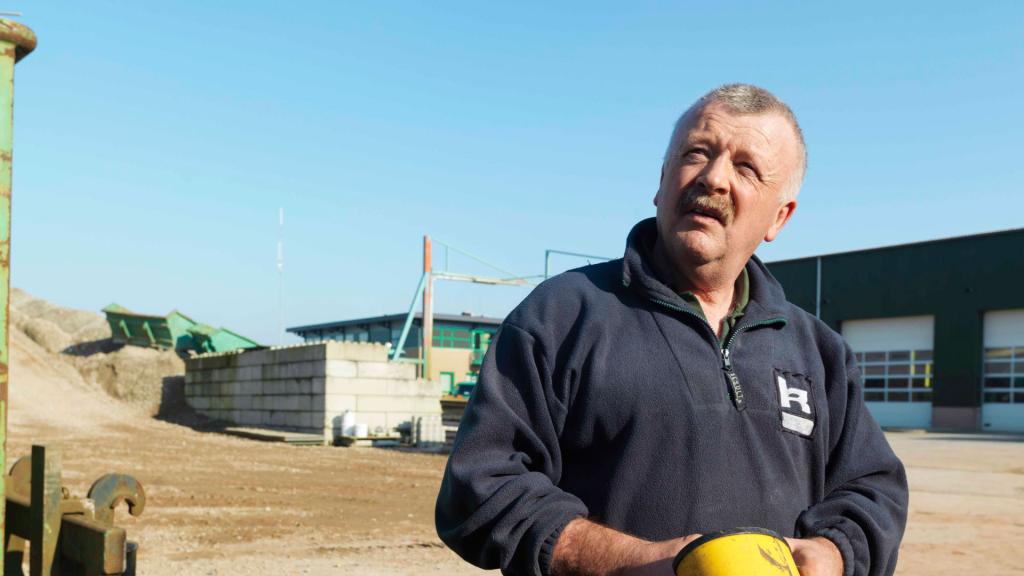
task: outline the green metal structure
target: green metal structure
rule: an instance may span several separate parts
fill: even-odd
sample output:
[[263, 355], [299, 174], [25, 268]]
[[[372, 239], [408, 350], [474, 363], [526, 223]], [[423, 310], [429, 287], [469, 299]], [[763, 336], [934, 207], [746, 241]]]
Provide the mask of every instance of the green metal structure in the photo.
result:
[[207, 352], [229, 351], [233, 350], [263, 347], [254, 341], [225, 328], [216, 328], [203, 324], [198, 324], [188, 329], [193, 342], [194, 349], [200, 353]]
[[200, 353], [209, 352], [221, 352], [241, 349], [262, 347], [257, 342], [224, 328], [216, 328], [197, 322], [191, 318], [175, 310], [164, 316], [141, 314], [133, 312], [117, 304], [111, 304], [103, 309], [112, 334], [112, 341], [122, 344], [182, 351], [193, 350]]
[[[8, 394], [9, 358], [8, 354], [10, 279], [10, 229], [11, 217], [13, 137], [13, 84], [15, 63], [36, 48], [36, 36], [32, 30], [18, 23], [7, 20], [0, 20], [0, 297], [3, 301], [1, 322], [4, 334], [0, 338], [0, 436], [0, 470], [6, 469], [7, 405]], [[6, 492], [4, 485], [0, 483], [0, 528], [0, 536], [6, 537]]]

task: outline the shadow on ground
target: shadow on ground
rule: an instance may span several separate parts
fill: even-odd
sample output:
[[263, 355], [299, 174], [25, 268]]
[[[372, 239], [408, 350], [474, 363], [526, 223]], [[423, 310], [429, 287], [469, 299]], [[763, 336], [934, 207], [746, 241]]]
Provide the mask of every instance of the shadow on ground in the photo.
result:
[[110, 338], [89, 341], [73, 344], [61, 350], [61, 353], [71, 356], [86, 357], [101, 353], [111, 353], [121, 350], [125, 344], [115, 342]]
[[185, 380], [183, 375], [163, 377], [162, 382], [161, 398], [159, 409], [154, 416], [155, 419], [178, 425], [187, 427], [200, 432], [222, 432], [232, 424], [225, 421], [211, 419], [198, 413], [188, 405], [185, 399], [184, 388]]

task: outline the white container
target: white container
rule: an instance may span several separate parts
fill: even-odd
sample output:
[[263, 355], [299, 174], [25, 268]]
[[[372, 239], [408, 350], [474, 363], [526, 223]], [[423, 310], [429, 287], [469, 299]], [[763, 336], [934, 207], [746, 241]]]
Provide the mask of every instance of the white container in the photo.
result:
[[369, 436], [369, 432], [368, 425], [364, 423], [362, 424], [358, 423], [353, 426], [354, 431], [352, 435], [357, 438], [365, 438]]
[[341, 423], [341, 434], [345, 436], [356, 436], [355, 430], [356, 426], [355, 412], [347, 410], [342, 414]]

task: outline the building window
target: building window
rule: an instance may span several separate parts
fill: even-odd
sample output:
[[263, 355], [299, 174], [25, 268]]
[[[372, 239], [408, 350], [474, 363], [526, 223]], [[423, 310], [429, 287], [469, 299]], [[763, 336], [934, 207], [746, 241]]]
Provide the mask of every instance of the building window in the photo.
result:
[[871, 402], [931, 402], [934, 377], [932, 350], [905, 350], [897, 351], [856, 352], [855, 356], [862, 373], [864, 384], [864, 400]]
[[986, 348], [984, 355], [983, 386], [983, 403], [1015, 403], [1024, 404], [1024, 347], [1001, 347], [999, 348]]
[[433, 345], [437, 347], [446, 348], [455, 348], [468, 349], [472, 348], [473, 341], [471, 333], [468, 329], [454, 326], [439, 325], [435, 325], [433, 333]]
[[391, 332], [389, 327], [371, 327], [369, 330], [369, 342], [384, 343], [390, 341]]

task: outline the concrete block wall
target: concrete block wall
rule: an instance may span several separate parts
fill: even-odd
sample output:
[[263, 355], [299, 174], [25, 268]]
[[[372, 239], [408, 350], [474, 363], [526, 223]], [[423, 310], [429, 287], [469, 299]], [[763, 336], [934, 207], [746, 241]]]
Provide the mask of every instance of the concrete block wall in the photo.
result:
[[366, 424], [371, 435], [392, 435], [397, 426], [420, 417], [440, 414], [440, 386], [430, 381], [416, 379], [416, 365], [388, 362], [386, 346], [379, 344], [334, 341], [268, 349], [203, 355], [186, 360], [186, 400], [196, 411], [209, 417], [242, 426], [270, 428], [323, 435], [326, 443], [341, 434], [341, 420], [345, 411], [353, 411], [357, 423]]

